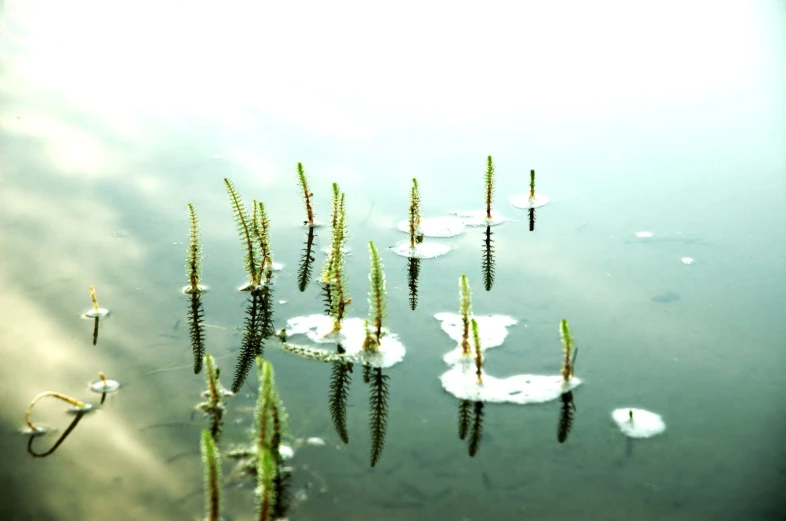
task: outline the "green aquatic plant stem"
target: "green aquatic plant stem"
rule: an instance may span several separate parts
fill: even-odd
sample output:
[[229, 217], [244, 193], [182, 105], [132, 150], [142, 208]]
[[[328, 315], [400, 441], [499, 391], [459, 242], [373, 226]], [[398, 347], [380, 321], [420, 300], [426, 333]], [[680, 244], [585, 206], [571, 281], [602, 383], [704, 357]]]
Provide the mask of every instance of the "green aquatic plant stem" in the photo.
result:
[[238, 231], [242, 244], [245, 248], [245, 254], [244, 258], [246, 271], [249, 277], [252, 286], [257, 286], [260, 282], [260, 277], [258, 272], [256, 259], [257, 255], [257, 249], [253, 239], [252, 223], [240, 196], [233, 184], [228, 178], [224, 178], [225, 187], [229, 196]]
[[311, 200], [313, 194], [309, 188], [307, 176], [301, 161], [297, 163], [298, 177], [298, 182], [302, 192], [307, 218], [305, 224], [309, 226], [314, 226], [315, 222], [314, 217], [314, 212]]
[[203, 429], [201, 440], [201, 451], [203, 463], [203, 468], [206, 508], [206, 521], [220, 521], [220, 493], [221, 473], [220, 456], [212, 436], [208, 429]]
[[535, 170], [531, 170], [530, 175], [530, 185], [529, 200], [531, 201], [535, 199]]
[[491, 215], [492, 204], [494, 188], [494, 168], [492, 156], [487, 156], [487, 169], [485, 175], [486, 212], [486, 218], [490, 220], [492, 218]]
[[567, 320], [563, 318], [560, 323], [560, 337], [563, 344], [564, 352], [564, 359], [563, 366], [561, 370], [561, 373], [565, 382], [567, 382], [573, 375], [573, 364], [571, 360], [571, 355], [573, 351], [573, 338], [571, 330]]
[[468, 355], [471, 353], [471, 347], [469, 341], [471, 310], [471, 293], [467, 277], [464, 273], [459, 278], [460, 300], [460, 307], [459, 309], [462, 320], [463, 330], [461, 345], [463, 354]]
[[351, 302], [348, 293], [348, 287], [344, 267], [344, 251], [346, 240], [346, 227], [345, 194], [341, 193], [338, 206], [338, 219], [334, 231], [331, 251], [332, 259], [332, 281], [335, 292], [333, 299], [334, 332], [340, 331], [347, 304], [348, 306]]
[[214, 357], [208, 353], [205, 357], [205, 365], [206, 369], [205, 376], [208, 393], [208, 401], [206, 409], [207, 411], [220, 409], [221, 399], [221, 394], [219, 390], [219, 385], [216, 372]]
[[386, 303], [387, 299], [386, 288], [386, 281], [382, 263], [377, 248], [371, 240], [369, 243], [370, 265], [369, 280], [369, 303], [375, 331], [376, 342], [378, 346], [382, 338], [383, 319], [386, 313]]
[[475, 318], [471, 318], [471, 324], [473, 336], [473, 340], [475, 345], [475, 361], [476, 369], [477, 383], [483, 385], [482, 376], [482, 368], [483, 364], [481, 343], [480, 341], [479, 330], [477, 322]]
[[420, 242], [419, 237], [423, 237], [420, 234], [421, 217], [420, 210], [420, 198], [418, 182], [416, 178], [413, 178], [410, 196], [409, 219], [410, 249], [414, 249], [417, 242]]
[[280, 445], [283, 433], [282, 417], [280, 413], [278, 393], [275, 384], [272, 364], [261, 357], [257, 357], [257, 367], [259, 375], [259, 394], [256, 413], [257, 431], [257, 451], [258, 455], [257, 466], [258, 487], [260, 492], [257, 512], [259, 521], [266, 521], [270, 518], [271, 512], [279, 511], [279, 503], [283, 500], [281, 487], [282, 481], [280, 474]]
[[189, 221], [189, 241], [187, 251], [187, 261], [186, 266], [189, 283], [189, 293], [197, 293], [201, 291], [199, 285], [201, 273], [201, 250], [199, 242], [199, 230], [197, 216], [195, 208], [192, 203], [188, 203]]

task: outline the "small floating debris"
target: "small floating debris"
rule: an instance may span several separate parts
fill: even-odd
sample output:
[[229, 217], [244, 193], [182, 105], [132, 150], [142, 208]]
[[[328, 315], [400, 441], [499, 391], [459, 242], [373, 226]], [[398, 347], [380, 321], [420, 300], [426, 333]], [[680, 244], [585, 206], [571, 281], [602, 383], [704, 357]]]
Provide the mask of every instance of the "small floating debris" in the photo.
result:
[[111, 393], [117, 391], [120, 387], [119, 382], [106, 378], [103, 372], [99, 372], [99, 380], [98, 380], [90, 384], [90, 389], [94, 392], [103, 394], [107, 393]]
[[657, 414], [643, 409], [633, 408], [620, 408], [613, 411], [611, 416], [624, 435], [633, 438], [648, 438], [660, 434], [665, 431], [666, 426], [661, 416]]
[[648, 231], [640, 231], [635, 233], [635, 237], [638, 239], [648, 239], [653, 237], [654, 235], [652, 232]]
[[90, 284], [90, 291], [93, 307], [91, 310], [87, 311], [81, 315], [82, 318], [91, 319], [102, 318], [108, 316], [109, 312], [108, 309], [99, 307], [95, 290], [94, 286]]
[[686, 265], [689, 265], [693, 263], [694, 261], [694, 259], [690, 257], [683, 257], [682, 259], [681, 257], [681, 262]]
[[[446, 216], [444, 217], [438, 217], [421, 219], [418, 229], [423, 236], [437, 238], [444, 238], [456, 236], [464, 232], [465, 228], [464, 220], [458, 217], [452, 216]], [[398, 230], [405, 233], [409, 233], [409, 221], [400, 221], [397, 225]]]
[[400, 256], [410, 258], [428, 259], [438, 257], [446, 254], [452, 249], [449, 245], [440, 243], [430, 242], [423, 242], [411, 247], [409, 241], [404, 241], [391, 248], [394, 253]]

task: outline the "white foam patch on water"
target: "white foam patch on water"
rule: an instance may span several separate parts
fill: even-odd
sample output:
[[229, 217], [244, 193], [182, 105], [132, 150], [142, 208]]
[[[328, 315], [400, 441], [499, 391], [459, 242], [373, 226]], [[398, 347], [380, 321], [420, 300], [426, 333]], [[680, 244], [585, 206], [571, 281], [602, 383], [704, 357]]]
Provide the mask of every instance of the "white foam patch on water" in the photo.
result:
[[694, 259], [690, 257], [684, 257], [680, 259], [682, 263], [688, 265], [692, 264], [694, 261]]
[[348, 318], [343, 320], [341, 331], [337, 333], [333, 331], [334, 323], [332, 317], [321, 314], [307, 315], [288, 319], [286, 330], [287, 337], [298, 335], [304, 335], [316, 343], [340, 343], [345, 350], [346, 357], [351, 358], [358, 362], [372, 367], [385, 368], [390, 367], [402, 361], [406, 352], [404, 345], [399, 341], [396, 335], [383, 328], [383, 335], [377, 352], [370, 352], [363, 350], [363, 345], [366, 335], [365, 320], [360, 318]]
[[518, 194], [511, 197], [509, 201], [512, 206], [522, 209], [539, 208], [550, 202], [550, 198], [542, 194], [538, 194], [532, 199], [529, 198], [529, 193], [525, 194]]
[[[661, 416], [657, 414], [643, 409], [633, 408], [620, 408], [614, 410], [611, 415], [613, 420], [621, 430], [624, 435], [634, 438], [648, 438], [660, 434], [665, 431], [666, 426]], [[631, 418], [630, 412], [633, 413]]]
[[561, 375], [539, 375], [525, 374], [517, 375], [506, 378], [496, 378], [482, 372], [482, 383], [478, 382], [473, 363], [455, 365], [440, 377], [444, 389], [458, 399], [496, 403], [510, 403], [519, 404], [542, 403], [554, 400], [560, 397], [563, 393], [573, 389], [581, 383], [580, 379], [573, 377], [565, 383]]
[[[515, 325], [518, 321], [510, 316], [500, 315], [487, 315], [485, 316], [472, 316], [477, 320], [482, 351], [502, 344], [508, 334], [508, 327]], [[465, 359], [474, 357], [475, 347], [474, 340], [470, 331], [469, 341], [472, 351], [471, 355], [463, 355], [461, 345], [463, 334], [463, 324], [461, 316], [457, 313], [441, 312], [433, 316], [440, 321], [442, 330], [457, 343], [456, 348], [444, 355], [443, 360], [450, 365], [458, 363]]]
[[423, 242], [419, 244], [416, 244], [414, 248], [410, 248], [409, 242], [405, 241], [400, 243], [390, 249], [395, 253], [401, 257], [428, 259], [438, 257], [447, 253], [452, 249], [449, 245], [440, 243], [430, 242]]
[[647, 239], [652, 238], [654, 234], [652, 232], [648, 231], [640, 231], [635, 233], [635, 237], [638, 239]]
[[465, 226], [475, 227], [482, 226], [495, 226], [512, 220], [501, 215], [496, 212], [492, 211], [490, 219], [486, 218], [486, 210], [472, 210], [468, 211], [451, 211], [449, 215], [454, 215], [458, 217]]
[[[457, 217], [438, 217], [422, 219], [418, 230], [426, 237], [444, 238], [456, 236], [464, 232], [465, 226], [463, 220]], [[409, 233], [409, 221], [399, 221], [397, 225], [397, 229], [405, 233]]]

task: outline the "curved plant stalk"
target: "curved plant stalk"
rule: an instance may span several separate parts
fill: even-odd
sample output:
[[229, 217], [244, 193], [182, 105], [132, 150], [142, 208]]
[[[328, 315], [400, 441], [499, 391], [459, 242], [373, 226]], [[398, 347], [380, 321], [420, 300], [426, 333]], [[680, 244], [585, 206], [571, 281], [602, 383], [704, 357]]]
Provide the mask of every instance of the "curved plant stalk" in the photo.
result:
[[462, 348], [462, 352], [465, 356], [471, 354], [471, 347], [469, 341], [470, 325], [470, 321], [472, 313], [471, 306], [471, 293], [467, 278], [465, 274], [462, 274], [459, 279], [460, 299], [460, 303], [459, 314], [461, 315], [463, 327], [463, 332], [461, 344]]
[[25, 412], [25, 423], [30, 433], [37, 433], [44, 432], [46, 429], [34, 425], [31, 419], [31, 412], [36, 403], [42, 399], [48, 397], [56, 398], [73, 406], [76, 413], [85, 413], [91, 410], [94, 407], [82, 401], [58, 392], [50, 391], [43, 392], [35, 396], [28, 405]]
[[487, 168], [484, 179], [485, 183], [486, 209], [486, 218], [489, 220], [493, 217], [491, 216], [495, 178], [494, 177], [494, 168], [492, 156], [487, 156]]
[[307, 219], [304, 222], [305, 225], [313, 227], [315, 224], [313, 207], [311, 200], [313, 196], [308, 184], [308, 180], [302, 163], [298, 162], [297, 164], [298, 176], [298, 183], [301, 189], [306, 212]]
[[484, 286], [486, 291], [490, 291], [493, 285], [495, 273], [494, 260], [494, 251], [491, 226], [487, 224], [485, 232], [485, 237], [483, 246], [482, 261], [482, 271], [484, 279]]
[[416, 178], [413, 178], [410, 196], [409, 217], [409, 225], [410, 249], [414, 249], [416, 244], [421, 243], [423, 239], [423, 235], [420, 229], [421, 224], [420, 201], [420, 197], [418, 183]]
[[229, 196], [232, 209], [241, 243], [245, 250], [244, 259], [244, 266], [249, 278], [249, 289], [255, 289], [262, 281], [257, 269], [257, 259], [258, 255], [257, 246], [254, 240], [252, 227], [253, 225], [240, 196], [233, 184], [228, 178], [224, 178], [225, 187]]
[[475, 342], [475, 359], [477, 382], [479, 384], [483, 384], [482, 378], [482, 374], [483, 360], [478, 325], [476, 319], [472, 318], [471, 322], [474, 344]]
[[370, 451], [370, 464], [373, 468], [380, 459], [384, 444], [387, 424], [389, 391], [387, 382], [388, 376], [383, 374], [381, 368], [371, 368], [370, 373], [370, 390], [369, 405], [371, 446]]
[[39, 453], [33, 451], [33, 444], [37, 436], [30, 436], [27, 445], [27, 451], [32, 457], [39, 458], [46, 457], [55, 452], [76, 427], [86, 413], [87, 412], [77, 412], [75, 417], [66, 429], [53, 445], [45, 452]]
[[198, 293], [202, 291], [199, 283], [201, 276], [201, 247], [199, 243], [199, 230], [197, 217], [195, 207], [190, 203], [188, 203], [189, 219], [189, 240], [187, 249], [186, 272], [189, 283], [186, 293]]
[[472, 423], [469, 435], [468, 450], [469, 457], [474, 457], [479, 450], [482, 438], [483, 428], [483, 413], [484, 403], [481, 401], [476, 401], [474, 404]]
[[213, 437], [208, 429], [203, 429], [201, 439], [201, 452], [203, 464], [203, 473], [205, 492], [205, 503], [206, 513], [205, 517], [207, 521], [220, 521], [221, 499], [221, 467], [220, 456]]

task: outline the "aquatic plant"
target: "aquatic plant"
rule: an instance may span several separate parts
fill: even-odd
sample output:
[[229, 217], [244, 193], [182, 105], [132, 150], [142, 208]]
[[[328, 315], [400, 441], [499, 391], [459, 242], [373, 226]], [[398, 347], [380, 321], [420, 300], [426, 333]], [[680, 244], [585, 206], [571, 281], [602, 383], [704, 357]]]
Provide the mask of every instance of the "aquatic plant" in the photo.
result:
[[345, 194], [340, 191], [337, 183], [333, 183], [333, 208], [331, 245], [322, 274], [321, 281], [331, 286], [330, 291], [331, 316], [334, 320], [333, 332], [338, 333], [341, 329], [341, 325], [345, 314], [346, 308], [352, 301], [349, 297], [349, 289], [346, 278], [344, 266], [344, 254], [346, 242], [346, 227]]
[[564, 357], [563, 366], [561, 370], [561, 374], [565, 382], [568, 382], [573, 375], [575, 359], [578, 349], [573, 347], [573, 338], [570, 327], [566, 319], [562, 319], [559, 326], [560, 336], [564, 349]]
[[472, 318], [471, 323], [473, 336], [473, 340], [475, 345], [475, 363], [476, 369], [477, 383], [483, 385], [482, 376], [483, 358], [480, 338], [478, 326], [476, 318]]
[[416, 309], [418, 301], [418, 285], [419, 279], [421, 258], [417, 257], [408, 257], [407, 277], [409, 293], [408, 294], [410, 309], [414, 311]]
[[240, 289], [254, 291], [261, 284], [261, 275], [258, 269], [258, 247], [254, 236], [253, 227], [253, 223], [238, 192], [233, 184], [228, 178], [224, 178], [225, 187], [229, 196], [231, 205], [242, 247], [244, 248], [244, 267], [249, 278], [249, 282]]
[[201, 451], [203, 466], [203, 473], [205, 492], [205, 497], [206, 521], [220, 521], [221, 499], [221, 464], [219, 452], [215, 445], [214, 438], [209, 429], [203, 429], [201, 439]]
[[370, 267], [369, 276], [369, 298], [370, 316], [374, 326], [373, 335], [373, 341], [370, 346], [372, 350], [378, 349], [382, 337], [383, 319], [386, 313], [387, 296], [385, 275], [383, 270], [383, 266], [377, 249], [372, 240], [369, 243]]
[[410, 195], [409, 218], [409, 237], [410, 235], [409, 248], [414, 249], [416, 244], [422, 243], [423, 239], [423, 234], [420, 229], [421, 222], [420, 205], [420, 197], [418, 183], [416, 178], [413, 178]]
[[484, 403], [478, 400], [474, 402], [473, 412], [468, 444], [468, 453], [470, 457], [474, 457], [479, 450], [482, 439], [484, 414]]
[[95, 289], [93, 285], [90, 285], [89, 287], [92, 304], [92, 309], [84, 313], [83, 316], [85, 318], [102, 318], [108, 315], [110, 313], [107, 309], [99, 307], [99, 306]]
[[314, 212], [311, 200], [313, 194], [309, 188], [307, 176], [301, 161], [297, 163], [298, 177], [298, 183], [301, 190], [306, 212], [306, 220], [304, 224], [310, 227], [314, 227], [316, 224], [314, 217]]
[[486, 219], [490, 222], [492, 218], [492, 205], [495, 179], [494, 178], [494, 168], [492, 156], [487, 156], [487, 168], [484, 179], [485, 185]]
[[74, 418], [70, 424], [50, 448], [44, 452], [35, 452], [33, 449], [33, 445], [35, 441], [39, 436], [36, 434], [41, 434], [45, 431], [38, 431], [29, 436], [27, 447], [27, 451], [32, 457], [39, 458], [46, 457], [55, 452], [58, 448], [73, 431], [86, 413], [90, 411], [87, 410], [77, 410], [74, 414]]
[[257, 356], [257, 366], [259, 377], [259, 393], [256, 410], [257, 438], [256, 445], [258, 458], [257, 463], [258, 495], [257, 520], [281, 519], [286, 513], [288, 505], [287, 487], [289, 479], [289, 472], [283, 469], [281, 451], [281, 441], [284, 433], [280, 401], [274, 379], [272, 363]]
[[564, 443], [566, 440], [572, 428], [574, 418], [574, 414], [576, 410], [572, 391], [568, 391], [560, 395], [561, 403], [557, 434], [558, 443]]
[[536, 198], [535, 191], [535, 170], [533, 169], [530, 173], [530, 189], [528, 198], [531, 203], [535, 203], [534, 202]]
[[209, 354], [205, 356], [205, 377], [207, 388], [203, 395], [208, 400], [197, 404], [196, 409], [202, 411], [212, 419], [210, 431], [211, 436], [217, 440], [220, 435], [223, 414], [225, 409], [223, 398], [233, 396], [233, 393], [223, 388], [219, 381], [219, 377], [220, 371], [215, 365], [213, 356]]
[[260, 201], [255, 200], [253, 214], [253, 231], [259, 245], [260, 259], [258, 268], [260, 280], [264, 276], [266, 282], [269, 282], [273, 272], [273, 262], [270, 244], [270, 222], [264, 204]]
[[462, 354], [467, 355], [471, 354], [471, 347], [469, 341], [471, 310], [471, 293], [468, 280], [465, 274], [461, 274], [459, 281], [459, 296], [460, 302], [459, 313], [461, 317], [463, 328], [462, 338], [460, 344], [462, 348]]
[[187, 294], [200, 293], [203, 289], [200, 284], [201, 274], [201, 247], [199, 241], [199, 230], [197, 216], [195, 208], [192, 203], [188, 203], [189, 221], [189, 237], [186, 255], [186, 272], [189, 283], [182, 291]]
[[298, 288], [300, 292], [304, 292], [308, 284], [311, 279], [313, 267], [313, 262], [315, 258], [312, 251], [314, 238], [315, 236], [314, 227], [308, 227], [306, 240], [298, 270]]
[[26, 429], [25, 433], [33, 435], [42, 434], [48, 430], [44, 427], [39, 427], [33, 424], [31, 417], [31, 412], [35, 405], [43, 398], [50, 397], [66, 402], [72, 406], [71, 412], [78, 413], [85, 413], [90, 411], [95, 407], [80, 400], [58, 392], [50, 391], [46, 391], [35, 396], [29, 403], [25, 412], [25, 421]]
[[259, 290], [251, 294], [247, 305], [240, 351], [231, 388], [234, 392], [238, 392], [244, 383], [256, 357], [264, 355], [264, 339], [273, 334], [272, 319], [272, 285], [266, 284]]
[[346, 445], [349, 441], [347, 425], [347, 407], [353, 364], [342, 360], [337, 360], [332, 363], [331, 375], [329, 391], [329, 408], [331, 419], [337, 434]]
[[485, 236], [483, 245], [482, 260], [482, 264], [481, 264], [485, 290], [490, 291], [493, 285], [495, 273], [494, 260], [494, 250], [493, 246], [491, 226], [487, 224], [485, 231]]
[[460, 440], [464, 440], [468, 433], [472, 417], [473, 402], [469, 400], [461, 400], [459, 404], [458, 415], [458, 434]]
[[381, 367], [370, 368], [369, 379], [370, 389], [369, 406], [370, 442], [371, 440], [370, 453], [370, 464], [372, 468], [377, 464], [381, 456], [384, 445], [387, 425], [389, 388], [387, 382], [388, 376], [383, 374]]
[[[535, 189], [535, 171], [531, 169], [530, 174], [529, 190], [528, 193], [515, 195], [510, 198], [511, 205], [517, 208], [527, 209], [531, 210], [543, 206], [549, 202], [549, 198], [541, 194], [536, 194]], [[534, 229], [534, 212], [530, 212], [531, 230]]]
[[201, 301], [201, 292], [194, 292], [190, 294], [189, 305], [187, 312], [187, 320], [189, 327], [189, 335], [193, 356], [193, 368], [194, 374], [198, 374], [202, 371], [202, 366], [205, 353], [205, 335], [204, 312]]
[[534, 208], [528, 208], [528, 213], [529, 231], [534, 231], [535, 227], [536, 217], [536, 213], [535, 215], [536, 209]]
[[91, 383], [90, 388], [93, 392], [100, 393], [101, 397], [100, 404], [103, 404], [107, 395], [116, 391], [120, 388], [120, 384], [115, 380], [110, 380], [106, 378], [103, 372], [99, 372], [99, 380]]

